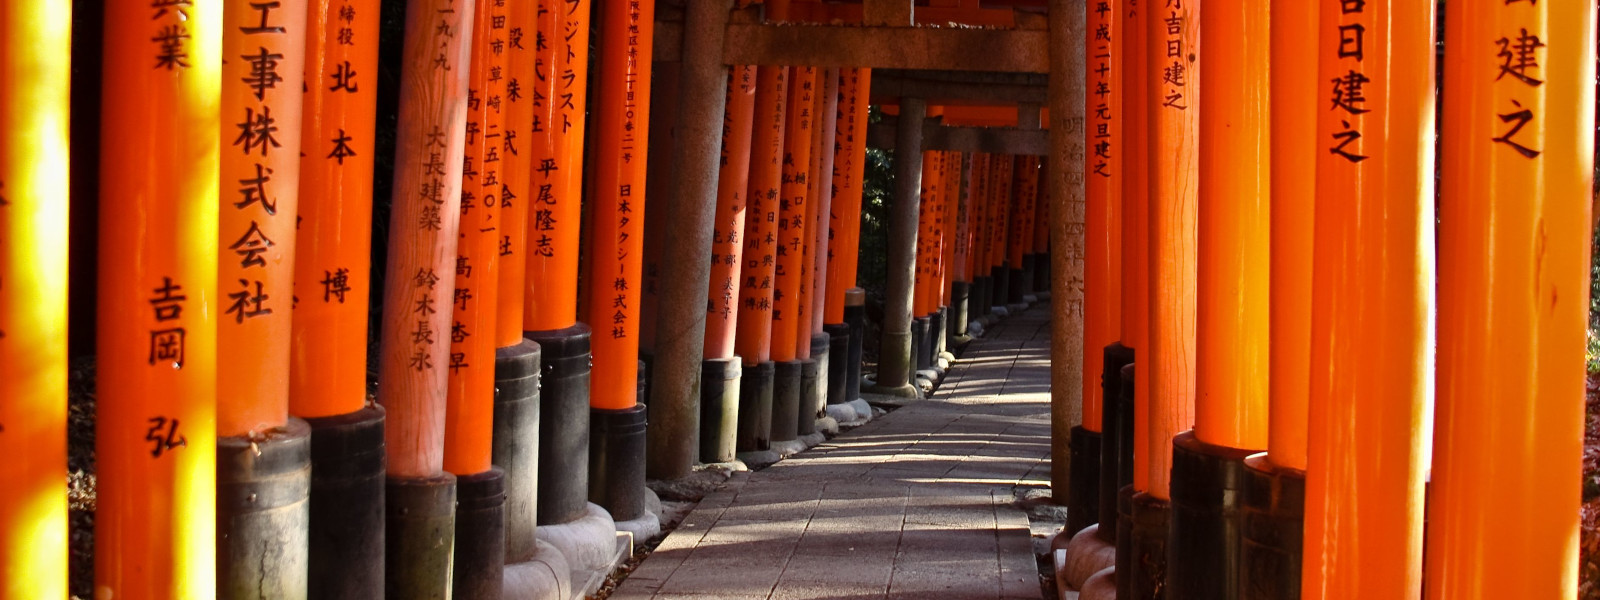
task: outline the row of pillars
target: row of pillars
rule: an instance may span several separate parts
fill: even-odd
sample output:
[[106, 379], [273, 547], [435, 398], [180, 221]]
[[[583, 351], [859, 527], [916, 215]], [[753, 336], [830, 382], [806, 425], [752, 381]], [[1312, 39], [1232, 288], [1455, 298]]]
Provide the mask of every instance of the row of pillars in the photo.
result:
[[[195, 0], [191, 2], [108, 2], [104, 44], [98, 304], [96, 595], [126, 597], [499, 597], [509, 568], [540, 553], [536, 528], [569, 525], [602, 512], [619, 522], [644, 517], [645, 477], [669, 479], [812, 432], [823, 405], [859, 399], [866, 300], [856, 284], [870, 69], [722, 65], [720, 44], [730, 5], [691, 2], [673, 97], [652, 112], [652, 2], [414, 0], [407, 5], [385, 270], [371, 269], [380, 3], [375, 0]], [[0, 112], [0, 344], [0, 450], [19, 457], [0, 472], [13, 491], [0, 494], [0, 597], [65, 597], [67, 518], [60, 468], [66, 453], [66, 197], [67, 163], [70, 11], [65, 6], [0, 6], [3, 106]], [[930, 366], [975, 313], [1025, 299], [1048, 244], [1040, 160], [1032, 157], [908, 151], [896, 161], [900, 188], [891, 204], [888, 296], [877, 389], [914, 396], [913, 372]], [[376, 396], [367, 394], [368, 307], [370, 294], [382, 293]], [[907, 98], [901, 147], [919, 149], [924, 103]], [[590, 12], [600, 25], [591, 78]], [[786, 3], [773, 3], [767, 18], [783, 22]]]
[[1441, 3], [1406, 0], [1209, 0], [1144, 4], [1128, 0], [1089, 0], [1080, 47], [1087, 58], [1085, 317], [1082, 425], [1074, 429], [1068, 534], [1071, 553], [1115, 546], [1114, 566], [1080, 581], [1085, 596], [1102, 598], [1575, 598], [1578, 590], [1578, 539], [1594, 148], [1595, 4], [1588, 1]]

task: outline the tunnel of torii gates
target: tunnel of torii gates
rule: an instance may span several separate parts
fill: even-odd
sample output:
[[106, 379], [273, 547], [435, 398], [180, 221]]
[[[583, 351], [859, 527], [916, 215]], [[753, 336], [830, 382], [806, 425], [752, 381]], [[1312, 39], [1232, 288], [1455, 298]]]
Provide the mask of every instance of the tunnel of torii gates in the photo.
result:
[[[582, 567], [596, 553], [577, 531], [600, 524], [603, 542], [647, 515], [645, 479], [681, 479], [697, 464], [759, 459], [817, 431], [819, 417], [871, 393], [917, 396], [916, 374], [1009, 307], [1050, 296], [1054, 490], [1071, 518], [1060, 539], [1082, 568], [1068, 583], [1099, 598], [1445, 598], [1575, 598], [1594, 124], [1595, 6], [1591, 0], [1450, 2], [1448, 11], [1419, 0], [1037, 0], [829, 3], [783, 0], [736, 8], [730, 1], [418, 0], [407, 1], [386, 264], [369, 263], [379, 39], [378, 0], [108, 0], [105, 24], [99, 173], [69, 165], [69, 2], [0, 2], [0, 456], [0, 598], [64, 598], [67, 584], [67, 180], [101, 179], [98, 238], [96, 598], [349, 598], [536, 597], [528, 564]], [[863, 390], [864, 291], [855, 287], [866, 146], [894, 149], [880, 360]], [[376, 401], [365, 393], [368, 294], [382, 294]]]

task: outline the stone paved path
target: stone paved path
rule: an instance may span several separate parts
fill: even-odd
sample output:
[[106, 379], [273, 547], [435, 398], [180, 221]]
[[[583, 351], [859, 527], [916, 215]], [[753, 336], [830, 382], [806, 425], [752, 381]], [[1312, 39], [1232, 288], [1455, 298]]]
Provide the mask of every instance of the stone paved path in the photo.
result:
[[1012, 505], [1014, 486], [1048, 484], [1049, 418], [1048, 305], [1040, 305], [1002, 323], [967, 348], [932, 399], [913, 403], [762, 471], [740, 474], [708, 496], [611, 597], [618, 600], [661, 599], [1037, 599], [1042, 597], [1026, 514]]

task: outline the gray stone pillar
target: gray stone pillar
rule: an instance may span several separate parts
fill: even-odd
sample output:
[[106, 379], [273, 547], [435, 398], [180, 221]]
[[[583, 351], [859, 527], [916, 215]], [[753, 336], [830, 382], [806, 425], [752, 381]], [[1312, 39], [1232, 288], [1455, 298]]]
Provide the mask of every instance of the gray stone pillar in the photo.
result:
[[897, 124], [894, 166], [895, 182], [894, 200], [890, 208], [887, 256], [887, 285], [878, 373], [874, 392], [915, 398], [917, 391], [910, 381], [913, 372], [912, 337], [914, 264], [922, 167], [922, 131], [926, 113], [926, 103], [924, 99], [907, 97], [900, 100], [901, 113]]
[[727, 71], [722, 61], [723, 41], [732, 1], [728, 0], [690, 0], [685, 10], [680, 88], [683, 95], [678, 105], [678, 127], [673, 147], [674, 175], [664, 225], [673, 241], [663, 245], [660, 268], [655, 355], [650, 393], [647, 436], [647, 477], [655, 479], [676, 479], [689, 475], [698, 455], [699, 390], [703, 353], [706, 293], [709, 286], [709, 259], [716, 201]]
[[1070, 481], [1070, 431], [1082, 421], [1083, 317], [1084, 132], [1086, 79], [1084, 54], [1085, 0], [1049, 0], [1049, 55], [1050, 67], [1048, 100], [1052, 117], [1049, 162], [1052, 322], [1051, 326], [1052, 430], [1052, 488], [1058, 503], [1065, 503]]

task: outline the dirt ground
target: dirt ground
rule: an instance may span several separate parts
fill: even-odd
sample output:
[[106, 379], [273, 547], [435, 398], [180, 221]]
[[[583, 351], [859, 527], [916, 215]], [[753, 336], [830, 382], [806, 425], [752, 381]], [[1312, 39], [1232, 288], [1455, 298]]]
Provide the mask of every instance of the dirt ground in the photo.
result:
[[1583, 456], [1583, 503], [1581, 509], [1580, 578], [1579, 597], [1584, 600], [1600, 600], [1600, 375], [1590, 374], [1587, 382], [1585, 438]]

